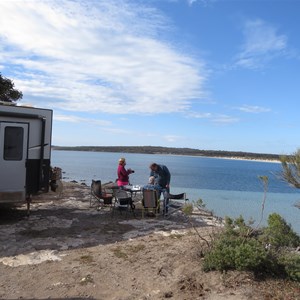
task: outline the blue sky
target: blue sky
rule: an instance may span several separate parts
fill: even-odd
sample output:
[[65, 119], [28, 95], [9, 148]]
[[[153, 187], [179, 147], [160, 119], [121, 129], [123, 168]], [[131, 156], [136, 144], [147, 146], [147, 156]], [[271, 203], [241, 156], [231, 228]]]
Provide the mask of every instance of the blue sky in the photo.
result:
[[208, 150], [244, 151], [262, 153], [291, 154], [299, 148], [300, 70], [300, 42], [299, 25], [300, 1], [294, 0], [150, 0], [136, 1], [110, 0], [70, 1], [58, 0], [40, 1], [36, 0], [28, 1], [0, 0], [0, 71], [4, 77], [10, 78], [24, 95], [19, 104], [54, 109], [53, 144], [64, 146], [92, 145], [101, 146], [146, 146], [185, 147]]

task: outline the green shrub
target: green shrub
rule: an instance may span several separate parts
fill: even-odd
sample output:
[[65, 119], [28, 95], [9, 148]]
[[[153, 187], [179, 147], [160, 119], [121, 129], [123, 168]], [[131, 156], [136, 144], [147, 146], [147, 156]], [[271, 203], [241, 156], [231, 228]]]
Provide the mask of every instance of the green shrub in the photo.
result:
[[279, 263], [283, 265], [284, 271], [285, 271], [288, 278], [294, 281], [296, 281], [300, 282], [300, 255], [296, 253], [286, 253], [279, 258]]
[[264, 248], [260, 242], [253, 238], [248, 239], [243, 243], [239, 244], [235, 249], [235, 269], [240, 270], [245, 270], [257, 272], [262, 272], [267, 264], [268, 266], [270, 261], [268, 252]]
[[[288, 247], [294, 247], [299, 246], [300, 238], [283, 219], [277, 214], [269, 215], [268, 226], [260, 231], [256, 231], [246, 225], [242, 216], [234, 220], [226, 216], [225, 221], [224, 231], [214, 238], [211, 246], [204, 255], [203, 266], [204, 271], [216, 270], [223, 271], [231, 270], [251, 271], [257, 274], [269, 274], [287, 277], [296, 281], [300, 281], [300, 255], [282, 251]], [[270, 244], [272, 247], [265, 247]]]
[[263, 231], [262, 238], [261, 236], [262, 241], [266, 244], [270, 244], [273, 249], [278, 249], [281, 247], [296, 247], [300, 245], [300, 238], [292, 229], [280, 215], [275, 213], [269, 215], [268, 220], [268, 226]]
[[191, 204], [186, 204], [184, 205], [182, 210], [184, 214], [189, 216], [190, 215], [192, 214], [193, 210], [193, 205]]
[[251, 228], [248, 226], [246, 224], [243, 217], [241, 216], [234, 220], [228, 217], [225, 217], [225, 228], [224, 235], [229, 237], [232, 236], [244, 236], [244, 237], [248, 236], [251, 231]]
[[269, 253], [265, 250], [263, 246], [260, 242], [253, 238], [247, 238], [235, 236], [229, 238], [225, 235], [215, 242], [211, 251], [205, 254], [204, 258], [203, 267], [204, 271], [217, 270], [221, 271], [233, 269], [238, 270], [244, 270], [256, 272], [260, 272], [264, 270], [266, 265], [270, 265], [271, 259]]
[[206, 205], [202, 199], [200, 197], [195, 203], [196, 206], [200, 208], [204, 209]]
[[232, 244], [227, 239], [223, 237], [215, 241], [215, 242], [211, 251], [205, 254], [203, 263], [203, 267], [204, 271], [216, 270], [221, 271], [226, 270], [233, 269], [234, 263], [234, 258], [232, 254], [233, 253], [234, 245], [230, 245]]

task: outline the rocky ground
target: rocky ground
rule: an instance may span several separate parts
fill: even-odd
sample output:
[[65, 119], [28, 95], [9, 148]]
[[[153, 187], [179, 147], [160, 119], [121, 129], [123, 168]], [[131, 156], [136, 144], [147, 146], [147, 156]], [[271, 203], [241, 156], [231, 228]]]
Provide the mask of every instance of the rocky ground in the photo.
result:
[[[109, 208], [97, 210], [95, 206], [90, 207], [90, 188], [80, 184], [64, 182], [62, 193], [51, 192], [34, 198], [31, 207], [31, 215], [27, 219], [25, 207], [0, 210], [0, 299], [145, 299], [287, 299], [300, 299], [300, 288], [299, 284], [276, 280], [256, 280], [250, 273], [232, 272], [224, 274], [217, 272], [204, 273], [201, 268], [201, 251], [206, 243], [198, 237], [190, 223], [180, 213], [172, 215], [167, 219], [160, 216], [156, 218], [148, 217], [142, 218], [139, 203], [136, 207], [136, 216], [117, 211], [112, 214]], [[191, 220], [203, 238], [208, 239], [219, 227], [220, 221], [204, 212], [198, 212]]]

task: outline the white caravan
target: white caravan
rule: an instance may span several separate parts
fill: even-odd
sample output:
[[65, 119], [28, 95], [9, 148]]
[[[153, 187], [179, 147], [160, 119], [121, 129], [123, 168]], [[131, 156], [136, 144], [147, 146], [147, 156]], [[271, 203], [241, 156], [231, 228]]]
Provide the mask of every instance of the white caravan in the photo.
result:
[[27, 202], [28, 213], [32, 194], [43, 192], [48, 192], [49, 188], [50, 165], [51, 147], [52, 119], [53, 111], [48, 109], [25, 107], [0, 103], [0, 205], [5, 204], [14, 204]]

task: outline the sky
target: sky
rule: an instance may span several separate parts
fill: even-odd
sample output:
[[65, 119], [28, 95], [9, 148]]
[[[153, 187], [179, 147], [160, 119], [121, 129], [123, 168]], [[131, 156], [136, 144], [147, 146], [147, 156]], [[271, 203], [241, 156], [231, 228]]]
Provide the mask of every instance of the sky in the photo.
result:
[[60, 146], [155, 146], [278, 154], [292, 154], [300, 147], [299, 133], [300, 91], [300, 0], [81, 0], [0, 0], [0, 73], [14, 82], [16, 88], [23, 92], [23, 98], [18, 105], [29, 105], [53, 110], [52, 144]]

